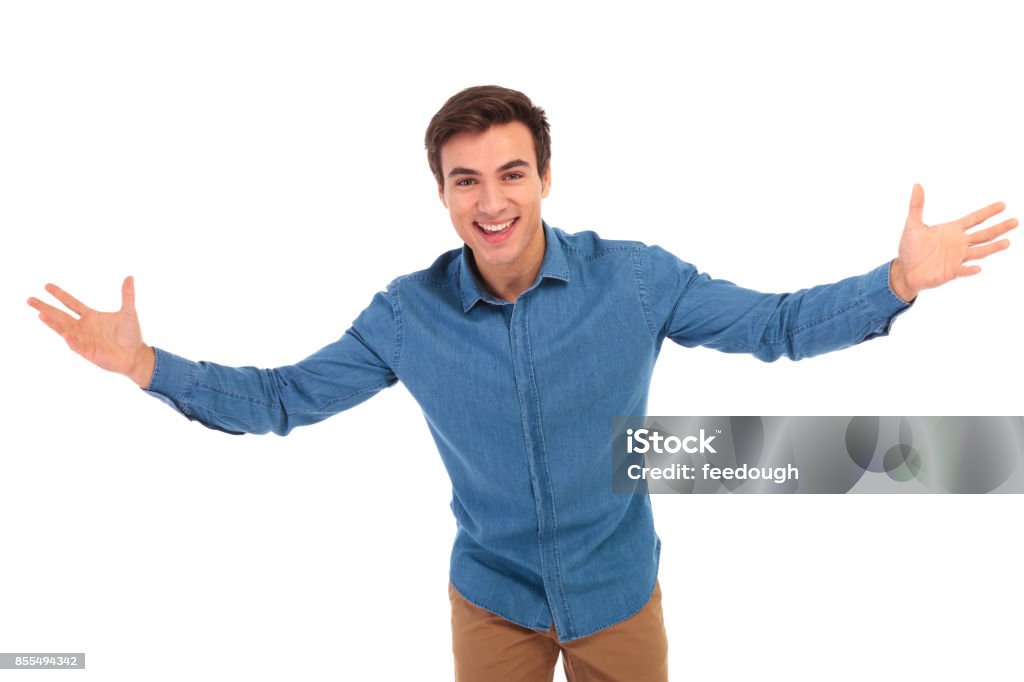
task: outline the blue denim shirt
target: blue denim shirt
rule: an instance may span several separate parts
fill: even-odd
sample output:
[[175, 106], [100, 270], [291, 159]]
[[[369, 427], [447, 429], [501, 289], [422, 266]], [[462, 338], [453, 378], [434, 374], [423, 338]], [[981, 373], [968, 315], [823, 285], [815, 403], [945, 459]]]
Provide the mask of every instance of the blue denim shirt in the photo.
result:
[[894, 317], [908, 306], [888, 286], [889, 263], [861, 276], [789, 294], [763, 294], [709, 277], [662, 249], [637, 242], [604, 240], [590, 231], [572, 235], [544, 224], [546, 253], [536, 282], [513, 303], [497, 299], [478, 284], [468, 247], [443, 254], [427, 269], [398, 278], [377, 295], [340, 339], [294, 365], [274, 369], [238, 368], [187, 360], [157, 348], [155, 371], [148, 389], [190, 418], [222, 431], [284, 434], [354, 406], [400, 380], [420, 405], [453, 484], [451, 508], [458, 524], [450, 565], [450, 581], [467, 600], [522, 626], [547, 631], [552, 625], [563, 642], [586, 636], [630, 617], [644, 606], [655, 584], [660, 550], [648, 496], [613, 494], [611, 484], [611, 417], [645, 414], [652, 371], [663, 341], [752, 354], [765, 361], [804, 358], [887, 334]]

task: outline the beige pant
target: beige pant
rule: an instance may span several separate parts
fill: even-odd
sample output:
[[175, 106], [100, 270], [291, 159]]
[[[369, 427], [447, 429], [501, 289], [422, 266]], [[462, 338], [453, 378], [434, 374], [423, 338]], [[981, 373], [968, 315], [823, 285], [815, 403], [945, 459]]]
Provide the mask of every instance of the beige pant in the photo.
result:
[[559, 651], [563, 656], [563, 665], [568, 682], [667, 682], [667, 640], [663, 620], [660, 585], [656, 582], [651, 598], [638, 613], [626, 620], [589, 636], [568, 642], [560, 642], [553, 628], [547, 632], [539, 632], [519, 626], [468, 602], [448, 583], [452, 612], [452, 637], [455, 662], [455, 678], [457, 682], [552, 682]]

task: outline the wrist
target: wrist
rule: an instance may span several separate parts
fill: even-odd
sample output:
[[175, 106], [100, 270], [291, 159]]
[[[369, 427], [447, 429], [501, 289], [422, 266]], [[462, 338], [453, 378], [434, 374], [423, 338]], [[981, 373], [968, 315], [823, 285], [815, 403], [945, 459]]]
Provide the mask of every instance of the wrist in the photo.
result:
[[132, 367], [127, 376], [141, 388], [145, 389], [149, 386], [155, 367], [155, 352], [152, 347], [143, 344], [136, 354], [135, 360]]
[[892, 291], [902, 300], [908, 303], [912, 302], [918, 295], [919, 290], [913, 288], [906, 282], [905, 270], [902, 263], [898, 257], [890, 263], [889, 278], [889, 285]]

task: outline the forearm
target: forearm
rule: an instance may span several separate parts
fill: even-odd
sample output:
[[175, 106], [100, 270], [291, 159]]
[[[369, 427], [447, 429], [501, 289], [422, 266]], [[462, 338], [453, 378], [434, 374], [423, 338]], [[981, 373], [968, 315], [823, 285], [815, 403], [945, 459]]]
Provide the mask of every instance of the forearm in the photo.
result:
[[315, 423], [365, 400], [398, 380], [388, 368], [367, 363], [345, 351], [356, 344], [348, 334], [343, 340], [294, 365], [270, 369], [251, 367], [231, 367], [209, 362], [195, 362], [154, 348], [154, 369], [146, 390], [187, 417], [214, 429], [236, 434], [243, 433], [285, 435], [297, 426]]
[[890, 263], [863, 275], [786, 294], [768, 294], [739, 287], [727, 281], [713, 279], [703, 274], [693, 273], [668, 326], [667, 336], [678, 343], [688, 346], [702, 345], [726, 352], [749, 353], [764, 361], [772, 361], [783, 356], [796, 360], [847, 347], [873, 337], [886, 335], [893, 319], [909, 306], [889, 286]]
[[849, 277], [832, 284], [822, 285], [777, 297], [778, 307], [770, 316], [758, 348], [751, 352], [763, 361], [772, 361], [784, 355], [790, 359], [797, 360], [849, 347], [869, 339], [887, 335], [893, 320], [910, 305], [893, 288], [890, 281], [890, 264], [885, 264], [861, 276]]
[[397, 327], [393, 305], [386, 292], [379, 292], [341, 338], [295, 364], [271, 369], [227, 366], [209, 362], [194, 362], [159, 349], [154, 349], [154, 364], [149, 381], [143, 388], [189, 418], [212, 428], [233, 433], [274, 433], [285, 436], [293, 427], [314, 423], [364, 401], [398, 380], [394, 368], [398, 366]]
[[[154, 348], [154, 369], [149, 383], [143, 388], [149, 393], [174, 408], [189, 419], [197, 421], [208, 427], [232, 433], [250, 433], [259, 434], [273, 432], [284, 435], [289, 429], [284, 419], [285, 411], [271, 407], [273, 396], [263, 386], [277, 384], [271, 379], [269, 383], [260, 376], [267, 371], [250, 367], [234, 368], [207, 362], [195, 362], [160, 349]], [[282, 404], [279, 397], [276, 402]]]

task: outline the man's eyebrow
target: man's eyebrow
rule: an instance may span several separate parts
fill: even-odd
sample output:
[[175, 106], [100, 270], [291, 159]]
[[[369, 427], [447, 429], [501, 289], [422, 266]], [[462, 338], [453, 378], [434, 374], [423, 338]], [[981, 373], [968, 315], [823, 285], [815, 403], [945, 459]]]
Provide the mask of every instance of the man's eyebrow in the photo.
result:
[[[518, 167], [530, 167], [530, 164], [524, 160], [520, 159], [514, 159], [504, 164], [497, 169], [497, 172], [501, 172]], [[465, 175], [478, 176], [482, 174], [479, 171], [462, 167], [455, 167], [448, 173], [448, 177], [452, 177], [458, 175]]]
[[512, 168], [519, 167], [530, 167], [529, 163], [521, 159], [515, 159], [504, 164], [498, 168], [498, 173]]

